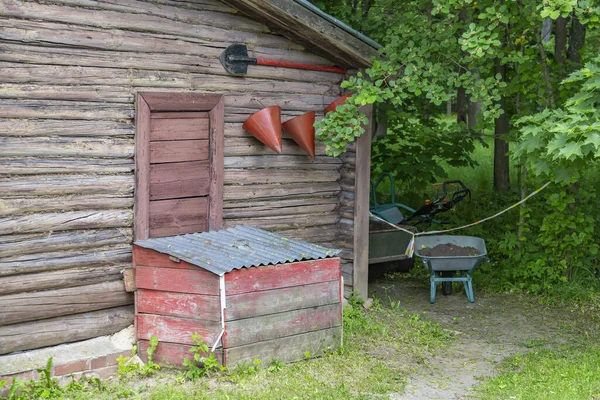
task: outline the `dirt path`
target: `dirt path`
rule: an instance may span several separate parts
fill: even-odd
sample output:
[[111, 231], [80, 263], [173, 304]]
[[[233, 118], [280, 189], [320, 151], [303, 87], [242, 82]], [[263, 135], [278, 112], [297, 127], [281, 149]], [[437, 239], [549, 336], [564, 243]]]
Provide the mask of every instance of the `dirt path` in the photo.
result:
[[480, 378], [494, 374], [498, 363], [511, 354], [534, 347], [545, 346], [549, 347], [577, 341], [588, 326], [580, 319], [580, 314], [568, 309], [540, 305], [536, 298], [511, 295], [488, 295], [475, 292], [476, 303], [469, 303], [463, 291], [455, 285], [453, 295], [443, 296], [439, 286], [435, 304], [429, 304], [429, 285], [413, 278], [397, 281], [379, 281], [370, 285], [371, 293], [383, 303], [397, 301], [411, 312], [420, 314], [422, 318], [438, 322], [445, 328], [455, 332], [456, 337], [449, 347], [424, 362], [415, 376], [410, 377], [404, 393], [393, 394], [391, 398], [396, 400], [437, 399], [449, 400], [474, 398], [470, 393], [472, 387], [478, 383]]

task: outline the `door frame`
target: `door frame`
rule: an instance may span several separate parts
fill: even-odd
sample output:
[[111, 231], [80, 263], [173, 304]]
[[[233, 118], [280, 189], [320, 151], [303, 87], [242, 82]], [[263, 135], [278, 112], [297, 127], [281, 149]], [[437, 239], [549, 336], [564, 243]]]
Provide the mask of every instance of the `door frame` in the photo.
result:
[[210, 178], [208, 212], [208, 230], [220, 230], [223, 226], [223, 188], [224, 166], [224, 106], [223, 95], [216, 94], [181, 92], [138, 92], [136, 98], [136, 108], [135, 163], [134, 216], [134, 240], [140, 240], [149, 239], [149, 198], [150, 152], [149, 147], [150, 139], [151, 114], [159, 112], [209, 112], [209, 146]]

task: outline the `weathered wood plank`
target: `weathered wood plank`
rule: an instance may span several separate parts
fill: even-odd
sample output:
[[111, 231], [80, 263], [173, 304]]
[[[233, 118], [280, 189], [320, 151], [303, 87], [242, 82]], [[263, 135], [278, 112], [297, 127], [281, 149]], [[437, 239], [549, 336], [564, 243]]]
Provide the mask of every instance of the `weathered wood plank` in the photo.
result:
[[[237, 137], [227, 138], [225, 145], [225, 150], [224, 154], [226, 157], [237, 156], [274, 156], [273, 151], [253, 137], [247, 132], [245, 137]], [[306, 157], [307, 162], [311, 159], [293, 140], [284, 138], [282, 140], [282, 153], [279, 155], [286, 156], [294, 155]], [[325, 149], [324, 145], [320, 143], [316, 143], [315, 152], [317, 156], [325, 156]], [[245, 121], [251, 114], [245, 114], [240, 117], [241, 121]]]
[[326, 170], [335, 170], [339, 169], [342, 163], [338, 158], [318, 156], [313, 159], [304, 155], [265, 155], [261, 156], [231, 156], [225, 157], [224, 164], [226, 168], [280, 168], [292, 170], [302, 169], [307, 170], [311, 169]]
[[308, 183], [317, 182], [337, 182], [340, 176], [338, 170], [317, 170], [319, 169], [303, 170], [299, 169], [293, 170], [270, 168], [252, 169], [242, 168], [229, 168], [225, 170], [224, 181], [226, 185], [254, 183], [262, 184], [273, 183], [293, 183], [304, 182]]
[[52, 174], [97, 173], [98, 172], [113, 174], [122, 173], [128, 173], [134, 170], [134, 164], [132, 159], [115, 159], [93, 158], [66, 158], [58, 157], [42, 158], [24, 157], [22, 158], [4, 158], [0, 159], [0, 175], [29, 175]]
[[175, 118], [174, 119], [166, 118], [162, 119], [151, 119], [150, 141], [171, 140], [183, 140], [208, 139], [208, 118], [192, 118], [188, 119]]
[[86, 136], [114, 136], [133, 137], [134, 133], [134, 129], [132, 125], [127, 123], [112, 121], [60, 120], [45, 119], [35, 120], [7, 119], [0, 119], [0, 136], [77, 136], [81, 137]]
[[329, 225], [325, 225], [284, 230], [278, 230], [277, 233], [287, 237], [303, 240], [307, 241], [311, 243], [322, 244], [331, 242], [335, 242], [340, 234], [335, 223]]
[[267, 184], [251, 185], [224, 185], [224, 200], [249, 199], [253, 199], [277, 197], [294, 197], [300, 195], [309, 195], [314, 194], [323, 195], [338, 194], [341, 186], [336, 182], [322, 182], [309, 185], [302, 183], [271, 185]]
[[156, 336], [160, 342], [167, 342], [193, 345], [194, 343], [191, 338], [192, 333], [197, 333], [210, 347], [215, 342], [221, 330], [221, 326], [219, 322], [194, 320], [167, 316], [147, 314], [138, 314], [136, 317], [136, 335], [138, 339], [149, 340], [152, 336]]
[[286, 312], [304, 308], [317, 307], [329, 304], [339, 303], [340, 299], [339, 286], [339, 281], [330, 281], [326, 282], [285, 288], [231, 295], [227, 296], [227, 311], [226, 315], [227, 321], [231, 321], [264, 315]]
[[[289, 41], [283, 37], [261, 33], [236, 30], [235, 22], [239, 17], [224, 16], [220, 18], [218, 13], [200, 12], [195, 15], [190, 15], [186, 23], [168, 19], [161, 15], [144, 15], [103, 10], [102, 12], [81, 8], [48, 5], [22, 2], [16, 0], [5, 5], [1, 15], [23, 19], [33, 19], [87, 26], [128, 30], [193, 37], [201, 40], [225, 43], [254, 43], [258, 45], [285, 48]], [[252, 26], [264, 32], [264, 26], [253, 24], [247, 19], [239, 19], [245, 30]], [[205, 25], [208, 21], [213, 19], [227, 24], [227, 27], [209, 26]], [[199, 21], [199, 15], [203, 16], [203, 21]]]
[[149, 190], [150, 200], [155, 200], [179, 198], [205, 196], [209, 194], [210, 177], [209, 172], [209, 161], [195, 161], [193, 162], [182, 162], [162, 164], [154, 164], [150, 165], [150, 186]]
[[92, 250], [88, 253], [82, 253], [81, 251], [73, 252], [38, 253], [32, 255], [13, 257], [8, 257], [0, 259], [0, 277], [59, 270], [84, 266], [91, 267], [121, 264], [131, 262], [131, 246], [116, 248], [100, 248]]
[[[168, 119], [168, 112], [177, 112], [181, 114], [184, 112], [191, 112], [190, 115], [204, 118], [208, 118], [208, 114], [202, 113], [198, 115], [200, 111], [210, 111], [221, 98], [221, 95], [217, 94], [197, 93], [193, 92], [179, 93], [153, 92], [146, 93], [141, 92], [153, 113], [153, 118], [155, 113], [164, 113]], [[176, 118], [182, 117], [177, 115]]]
[[308, 195], [295, 197], [294, 198], [276, 197], [254, 200], [253, 199], [249, 200], [232, 200], [224, 202], [223, 206], [224, 212], [232, 212], [248, 210], [259, 211], [266, 211], [278, 208], [289, 208], [304, 205], [314, 205], [337, 204], [338, 200], [337, 196], [331, 195], [312, 195]]
[[0, 178], [0, 193], [2, 193], [4, 198], [30, 196], [44, 196], [74, 194], [82, 195], [95, 194], [110, 194], [115, 195], [128, 194], [132, 194], [134, 182], [133, 176], [116, 175], [99, 176], [77, 175], [64, 175], [59, 177], [32, 176], [9, 178]]
[[22, 235], [12, 235], [0, 236], [0, 254], [3, 257], [26, 254], [76, 249], [85, 249], [95, 247], [100, 247], [109, 245], [130, 244], [132, 241], [131, 229], [99, 229], [97, 230], [92, 230], [68, 232], [50, 232]]
[[227, 348], [232, 348], [294, 335], [336, 327], [341, 325], [342, 314], [338, 296], [338, 303], [303, 309], [247, 318], [242, 320], [236, 320], [227, 323]]
[[[108, 10], [122, 13], [143, 14], [141, 15], [159, 16], [165, 19], [197, 25], [195, 24], [205, 25], [229, 29], [233, 27], [237, 30], [261, 33], [266, 33], [269, 31], [267, 27], [258, 22], [235, 14], [235, 10], [224, 5], [219, 8], [219, 11], [226, 10], [227, 14], [210, 10], [182, 9], [177, 2], [176, 6], [171, 5], [143, 2], [135, 0], [119, 0], [118, 4], [109, 1], [79, 0], [58, 0], [54, 3], [77, 7], [81, 7], [104, 11]], [[216, 3], [210, 6], [215, 9]]]
[[31, 322], [27, 322], [0, 327], [0, 354], [5, 354], [13, 352], [38, 348], [77, 341], [114, 333], [130, 325], [133, 321], [133, 307], [125, 306], [116, 308]]
[[136, 266], [184, 269], [190, 269], [196, 271], [199, 267], [188, 263], [184, 261], [173, 261], [168, 254], [161, 253], [157, 251], [136, 245], [133, 245], [133, 265]]
[[233, 218], [225, 220], [225, 227], [233, 227], [239, 225], [245, 225], [259, 227], [268, 230], [282, 230], [294, 228], [299, 228], [309, 226], [317, 226], [333, 224], [339, 220], [339, 216], [335, 213], [327, 213], [299, 214], [298, 215], [286, 216], [251, 217], [245, 218]]
[[189, 233], [206, 231], [208, 229], [207, 214], [207, 206], [208, 202], [206, 197], [197, 197], [197, 198], [162, 200], [151, 201], [149, 207], [149, 237], [161, 237]]
[[127, 158], [133, 157], [134, 151], [134, 144], [132, 139], [107, 138], [91, 138], [87, 137], [79, 138], [69, 137], [71, 138], [42, 137], [28, 138], [0, 137], [0, 157], [7, 157], [61, 156], [70, 157], [77, 157], [84, 154], [88, 157]]
[[63, 316], [111, 308], [133, 304], [133, 295], [126, 292], [122, 281], [113, 281], [102, 283], [61, 289], [32, 292], [0, 296], [0, 303], [3, 311], [0, 315], [0, 326]]
[[[236, 220], [240, 218], [260, 217], [279, 216], [287, 216], [301, 214], [332, 212], [334, 212], [338, 207], [337, 203], [331, 203], [329, 204], [321, 204], [298, 205], [291, 207], [285, 207], [281, 205], [276, 205], [272, 208], [262, 209], [264, 207], [259, 207], [259, 209], [242, 207], [244, 208], [230, 209], [224, 210], [223, 215], [225, 219], [232, 220], [230, 219]], [[305, 199], [305, 204], [307, 199]]]
[[[192, 346], [188, 345], [164, 342], [159, 342], [153, 355], [153, 361], [161, 365], [167, 366], [171, 368], [181, 368], [184, 359], [193, 359], [193, 354], [190, 350]], [[149, 341], [145, 340], [138, 340], [138, 354], [143, 361], [147, 362], [147, 350], [149, 347]], [[222, 349], [217, 348], [214, 353], [218, 362], [222, 364], [223, 360], [222, 353]], [[204, 357], [208, 357], [209, 353], [200, 353]]]
[[251, 268], [239, 270], [235, 270], [225, 275], [226, 294], [229, 296], [236, 294], [304, 285], [314, 283], [325, 282], [339, 279], [340, 275], [340, 262], [339, 258], [327, 258], [329, 259], [306, 261], [283, 264], [263, 266], [259, 268]]
[[136, 266], [136, 285], [138, 289], [147, 289], [183, 293], [188, 293], [206, 295], [218, 295], [219, 291], [219, 280], [217, 275], [197, 267], [195, 270]]
[[[29, 46], [22, 44], [0, 43], [0, 61], [34, 64], [120, 68], [129, 68], [160, 71], [173, 71], [224, 76], [228, 74], [224, 69], [218, 59], [218, 49], [211, 49], [201, 54], [190, 55], [198, 52], [197, 48], [185, 54], [178, 51], [180, 44], [186, 42], [172, 40], [173, 54], [165, 54], [169, 49], [155, 48], [148, 38], [148, 49], [141, 48], [137, 51], [155, 51], [151, 53], [127, 51], [109, 51], [107, 45], [100, 51], [83, 48]], [[13, 85], [13, 91], [8, 83], [5, 90], [0, 95], [7, 98], [53, 98], [57, 100], [66, 99], [88, 101], [93, 99], [97, 101], [122, 102], [129, 96], [133, 97], [134, 93], [121, 91], [113, 97], [108, 98], [108, 93], [116, 91], [107, 87], [85, 88], [76, 87], [68, 88], [26, 85]], [[331, 83], [338, 84], [342, 79], [341, 75], [326, 72], [257, 66], [250, 65], [246, 77], [251, 78], [261, 78], [286, 81]], [[306, 102], [305, 110], [309, 112], [308, 102], [312, 103], [312, 109], [323, 109], [340, 95], [337, 93], [332, 96], [308, 96], [297, 99], [286, 100], [283, 106], [291, 109]], [[315, 60], [316, 55], [290, 50], [282, 50], [277, 54], [271, 56], [307, 63], [320, 63], [322, 59]], [[275, 101], [274, 105], [280, 105], [276, 97], [267, 101]], [[20, 93], [17, 88], [23, 89]], [[101, 32], [102, 36], [107, 32]], [[261, 52], [260, 47], [256, 51]]]
[[373, 121], [372, 106], [366, 106], [362, 108], [361, 112], [365, 113], [369, 121], [368, 127], [365, 127], [365, 133], [357, 139], [356, 168], [356, 174], [353, 184], [357, 189], [355, 192], [355, 204], [353, 225], [354, 229], [354, 239], [353, 246], [354, 250], [353, 271], [353, 283], [354, 291], [358, 292], [361, 297], [368, 299], [368, 276], [369, 222], [370, 172], [371, 150], [371, 137], [373, 130]]
[[224, 174], [224, 112], [224, 99], [221, 95], [209, 113], [210, 135], [210, 153], [209, 158], [211, 162], [210, 167], [210, 178], [208, 212], [208, 226], [209, 230], [219, 230], [223, 228], [223, 196]]
[[[68, 85], [75, 81], [82, 85], [90, 85], [151, 88], [178, 88], [184, 90], [197, 90], [219, 92], [238, 92], [291, 93], [334, 96], [338, 89], [333, 84], [274, 80], [264, 78], [246, 78], [242, 80], [228, 75], [220, 76], [186, 72], [86, 67], [76, 67], [60, 65], [41, 65], [0, 62], [0, 66], [5, 72], [3, 80], [8, 83], [19, 84]], [[40, 102], [49, 103], [45, 109], [48, 113], [57, 112], [67, 107], [65, 102], [50, 100], [25, 100], [1, 99], [0, 104], [7, 108], [10, 106], [25, 116], [28, 110], [34, 111], [40, 107]], [[90, 108], [90, 104], [98, 104], [98, 110], [103, 117], [89, 118], [90, 119], [106, 119], [106, 112], [112, 110], [120, 115], [119, 119], [132, 117], [131, 109], [126, 104], [116, 103], [106, 103], [78, 102], [82, 112]], [[238, 113], [251, 114], [257, 109], [239, 108]], [[302, 114], [301, 111], [287, 111], [284, 115], [290, 116]], [[7, 115], [11, 110], [7, 109], [0, 116], [11, 117]]]
[[28, 213], [51, 212], [57, 212], [65, 210], [75, 211], [90, 210], [117, 209], [125, 209], [133, 207], [133, 196], [130, 194], [118, 195], [120, 194], [95, 194], [93, 195], [78, 195], [56, 196], [50, 200], [46, 197], [8, 198], [0, 199], [0, 217], [11, 215], [12, 216]]
[[166, 163], [190, 161], [199, 161], [208, 159], [209, 149], [209, 145], [208, 140], [178, 140], [176, 141], [166, 141], [150, 142], [150, 163]]
[[141, 289], [137, 291], [137, 313], [152, 314], [220, 322], [221, 315], [219, 296], [201, 295], [186, 293], [179, 293]]
[[336, 327], [329, 329], [301, 334], [233, 348], [225, 349], [225, 358], [228, 366], [232, 367], [237, 364], [248, 363], [252, 363], [254, 359], [259, 359], [268, 364], [269, 361], [276, 360], [287, 363], [304, 359], [306, 351], [310, 351], [312, 356], [317, 356], [327, 351], [333, 350], [339, 347], [341, 343], [342, 333], [342, 327]]
[[0, 99], [0, 118], [22, 118], [41, 119], [45, 118], [52, 119], [73, 119], [96, 120], [123, 120], [133, 118], [133, 107], [128, 104], [85, 102], [42, 100]]
[[128, 263], [95, 267], [71, 268], [63, 270], [44, 272], [36, 274], [28, 274], [9, 276], [0, 278], [0, 295], [6, 295], [16, 293], [73, 287], [87, 285], [118, 280], [122, 279], [121, 271], [128, 267]]
[[35, 232], [66, 231], [69, 230], [90, 229], [113, 228], [130, 227], [133, 222], [133, 210], [103, 210], [101, 211], [75, 211], [59, 213], [35, 214], [16, 217], [0, 218], [0, 235], [20, 233]]

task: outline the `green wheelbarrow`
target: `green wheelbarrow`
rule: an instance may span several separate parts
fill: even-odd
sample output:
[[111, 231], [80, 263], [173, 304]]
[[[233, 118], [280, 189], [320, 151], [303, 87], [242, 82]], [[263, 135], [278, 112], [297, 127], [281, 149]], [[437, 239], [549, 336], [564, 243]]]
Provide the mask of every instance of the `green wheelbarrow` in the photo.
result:
[[[433, 305], [435, 301], [437, 285], [438, 282], [463, 282], [468, 301], [472, 303], [475, 301], [473, 292], [472, 279], [471, 275], [482, 262], [489, 262], [487, 255], [487, 251], [484, 240], [479, 237], [451, 235], [441, 235], [437, 236], [419, 236], [415, 237], [415, 255], [421, 258], [425, 266], [430, 271], [430, 301]], [[465, 256], [450, 256], [446, 255], [436, 256], [424, 255], [423, 252], [425, 248], [433, 248], [438, 245], [446, 245], [448, 244], [463, 247], [471, 247], [477, 250], [478, 254]], [[450, 277], [441, 276], [441, 272], [447, 271], [457, 271], [457, 276]]]

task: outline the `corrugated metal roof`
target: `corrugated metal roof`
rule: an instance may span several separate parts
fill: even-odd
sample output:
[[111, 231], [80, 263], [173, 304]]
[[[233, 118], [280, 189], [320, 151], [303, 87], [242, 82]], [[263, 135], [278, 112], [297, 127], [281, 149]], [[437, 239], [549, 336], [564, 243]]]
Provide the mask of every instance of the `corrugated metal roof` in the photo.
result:
[[327, 248], [306, 242], [289, 238], [254, 227], [237, 226], [225, 230], [188, 234], [176, 236], [149, 239], [133, 242], [139, 246], [158, 251], [203, 268], [220, 276], [235, 269], [281, 263], [324, 258], [336, 256], [341, 250]]

